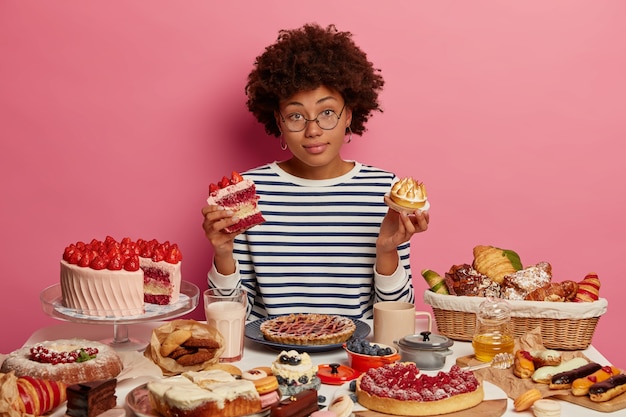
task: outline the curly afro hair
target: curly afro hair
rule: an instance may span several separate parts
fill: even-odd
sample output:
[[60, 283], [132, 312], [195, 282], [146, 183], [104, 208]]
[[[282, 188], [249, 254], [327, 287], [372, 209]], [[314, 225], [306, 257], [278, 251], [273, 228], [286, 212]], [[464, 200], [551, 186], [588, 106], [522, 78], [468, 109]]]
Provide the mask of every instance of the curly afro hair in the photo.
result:
[[344, 99], [346, 104], [352, 111], [351, 131], [360, 136], [365, 130], [365, 124], [374, 111], [382, 111], [378, 102], [378, 95], [385, 83], [378, 69], [374, 68], [364, 52], [354, 43], [350, 32], [339, 32], [333, 24], [323, 28], [316, 24], [307, 24], [300, 28], [292, 30], [281, 30], [276, 43], [268, 46], [262, 54], [256, 58], [255, 66], [249, 75], [246, 87], [248, 109], [265, 128], [266, 132], [278, 138], [281, 134], [275, 119], [275, 112], [279, 107], [279, 101], [288, 98], [301, 91], [310, 91], [322, 86], [338, 91]]

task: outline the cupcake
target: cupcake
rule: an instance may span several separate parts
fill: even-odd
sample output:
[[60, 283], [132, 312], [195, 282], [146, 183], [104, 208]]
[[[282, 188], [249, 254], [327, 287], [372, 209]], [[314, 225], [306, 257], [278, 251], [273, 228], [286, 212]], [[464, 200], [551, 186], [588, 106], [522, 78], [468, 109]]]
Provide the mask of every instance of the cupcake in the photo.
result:
[[282, 351], [271, 365], [271, 371], [278, 381], [280, 393], [284, 396], [291, 396], [308, 389], [320, 390], [321, 382], [317, 375], [318, 366], [312, 363], [310, 356], [306, 353], [300, 353], [294, 350]]

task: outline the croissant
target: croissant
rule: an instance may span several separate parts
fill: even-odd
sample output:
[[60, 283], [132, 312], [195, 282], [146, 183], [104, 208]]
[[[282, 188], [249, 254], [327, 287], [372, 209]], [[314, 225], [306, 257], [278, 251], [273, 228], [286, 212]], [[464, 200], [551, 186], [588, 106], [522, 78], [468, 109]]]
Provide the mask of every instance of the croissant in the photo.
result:
[[502, 249], [491, 246], [477, 245], [473, 250], [474, 257], [473, 266], [478, 272], [487, 276], [498, 284], [502, 284], [504, 277], [517, 271], [523, 268], [519, 256], [514, 251]]
[[536, 301], [547, 301], [556, 302], [571, 301], [575, 298], [578, 288], [578, 283], [568, 280], [559, 283], [557, 282], [552, 282], [529, 293], [525, 298], [525, 300]]

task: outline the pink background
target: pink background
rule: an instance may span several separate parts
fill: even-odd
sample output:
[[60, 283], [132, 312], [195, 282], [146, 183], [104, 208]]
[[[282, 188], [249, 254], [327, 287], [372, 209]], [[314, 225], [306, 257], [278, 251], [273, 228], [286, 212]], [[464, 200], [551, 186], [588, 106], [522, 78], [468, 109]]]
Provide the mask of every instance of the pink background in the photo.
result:
[[[513, 1], [320, 1], [296, 6], [285, 1], [46, 1], [0, 1], [0, 162], [2, 293], [0, 324], [11, 333], [0, 338], [0, 353], [18, 348], [37, 327], [59, 323], [43, 313], [38, 295], [45, 287], [58, 283], [59, 259], [67, 243], [106, 237], [155, 238], [179, 243], [184, 255], [183, 277], [204, 289], [212, 252], [201, 230], [201, 214], [209, 183], [224, 175], [287, 156], [245, 110], [244, 84], [255, 57], [276, 38], [277, 31], [312, 21], [350, 31], [387, 80], [381, 99], [385, 112], [372, 117], [368, 132], [345, 147], [344, 157], [394, 170], [398, 175], [418, 177], [427, 184], [432, 205], [430, 231], [413, 239], [415, 283], [419, 308], [426, 285], [418, 272], [427, 267], [443, 273], [453, 264], [471, 262], [474, 245], [489, 244], [517, 250], [526, 266], [543, 260], [552, 263], [555, 281], [582, 279], [588, 271], [597, 271], [603, 283], [601, 294], [609, 300], [609, 311], [599, 322], [593, 342], [613, 363], [626, 368], [623, 339], [617, 340], [626, 311], [623, 261], [626, 205], [624, 156], [626, 77], [626, 3], [621, 1], [539, 0]], [[188, 316], [203, 319], [201, 307]]]

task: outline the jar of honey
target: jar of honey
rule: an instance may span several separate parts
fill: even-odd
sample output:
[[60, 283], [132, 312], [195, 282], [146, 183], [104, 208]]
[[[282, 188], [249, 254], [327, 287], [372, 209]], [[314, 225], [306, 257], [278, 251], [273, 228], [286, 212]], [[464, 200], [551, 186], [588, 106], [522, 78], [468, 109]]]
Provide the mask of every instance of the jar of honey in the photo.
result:
[[496, 354], [501, 353], [514, 353], [514, 338], [510, 329], [511, 313], [511, 308], [509, 304], [506, 300], [489, 297], [485, 301], [480, 304], [479, 309], [476, 315], [476, 329], [473, 336], [472, 344], [476, 359], [480, 361], [487, 362], [491, 361]]

